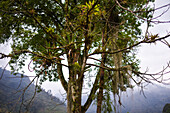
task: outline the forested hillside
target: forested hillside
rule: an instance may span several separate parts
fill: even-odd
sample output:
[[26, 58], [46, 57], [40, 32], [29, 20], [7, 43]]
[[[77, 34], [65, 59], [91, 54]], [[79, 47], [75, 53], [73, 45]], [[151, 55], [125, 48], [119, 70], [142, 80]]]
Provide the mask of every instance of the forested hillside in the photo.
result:
[[[29, 109], [27, 105], [33, 96], [34, 94], [35, 89], [35, 85], [31, 84], [23, 96], [23, 90], [30, 82], [29, 78], [28, 77], [24, 77], [21, 79], [20, 74], [14, 75], [12, 75], [10, 71], [5, 70], [4, 73], [3, 72], [3, 69], [0, 68], [0, 76], [1, 74], [2, 78], [0, 81], [0, 113], [9, 112], [15, 113], [19, 112], [22, 101], [23, 103], [21, 110], [23, 112], [27, 110], [28, 109], [30, 113], [66, 113], [66, 108], [62, 101], [60, 99], [53, 96], [48, 92], [48, 93], [43, 90], [39, 93], [37, 93], [33, 102], [33, 103]], [[2, 72], [3, 74], [3, 76], [2, 76]], [[24, 101], [21, 100], [24, 99]]]

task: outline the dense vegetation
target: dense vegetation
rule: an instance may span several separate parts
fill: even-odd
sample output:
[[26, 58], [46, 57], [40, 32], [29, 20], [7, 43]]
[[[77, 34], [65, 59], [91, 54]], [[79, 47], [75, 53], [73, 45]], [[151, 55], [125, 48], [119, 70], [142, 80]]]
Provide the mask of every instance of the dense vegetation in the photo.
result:
[[170, 104], [166, 104], [164, 107], [164, 108], [162, 113], [170, 113]]
[[[9, 54], [0, 53], [0, 60], [7, 57], [11, 58], [9, 63], [14, 75], [19, 71], [24, 73], [25, 60], [29, 59], [28, 69], [36, 73], [34, 80], [40, 81], [39, 86], [46, 80], [53, 81], [60, 81], [67, 94], [67, 113], [85, 113], [93, 101], [94, 99], [98, 107], [96, 108], [97, 113], [101, 113], [102, 111], [111, 112], [116, 111], [117, 105], [122, 105], [120, 95], [121, 92], [133, 87], [130, 81], [132, 81], [139, 86], [141, 86], [143, 82], [150, 82], [150, 80], [154, 80], [158, 81], [154, 74], [147, 74], [149, 73], [139, 71], [139, 62], [136, 58], [136, 51], [138, 46], [143, 43], [152, 43], [163, 40], [170, 36], [169, 34], [160, 38], [158, 34], [149, 33], [148, 29], [154, 23], [156, 18], [153, 18], [154, 11], [163, 8], [154, 9], [151, 4], [155, 0], [77, 0], [1, 0], [0, 7], [0, 38], [1, 36], [0, 44], [12, 38], [12, 52]], [[87, 77], [91, 80], [93, 75], [95, 81], [89, 85], [91, 89], [89, 93], [88, 98], [84, 104], [82, 104], [83, 86]], [[145, 35], [142, 35], [140, 27], [144, 21], [147, 25]], [[120, 98], [114, 98], [114, 103], [110, 98], [116, 96]], [[158, 73], [161, 77], [165, 71], [163, 68], [163, 72]], [[68, 73], [65, 73], [64, 66]], [[164, 43], [168, 45], [166, 40]], [[163, 6], [163, 7], [167, 7], [167, 5]]]
[[[30, 82], [29, 78], [27, 77], [21, 79], [19, 73], [17, 76], [11, 75], [11, 72], [6, 70], [4, 73], [3, 77], [0, 81], [0, 113], [12, 112], [13, 113], [18, 113], [20, 110], [22, 99], [21, 99], [23, 95], [22, 89], [24, 89]], [[39, 93], [37, 93], [34, 100], [33, 99], [33, 104], [29, 107], [29, 110], [27, 105], [33, 95], [35, 90], [35, 86], [32, 84], [26, 92], [25, 91], [24, 98], [24, 105], [26, 105], [22, 107], [21, 112], [25, 112], [27, 110], [31, 113], [55, 113], [53, 112], [62, 113], [66, 113], [66, 107], [62, 101], [60, 101], [60, 99], [51, 95], [50, 93], [46, 92], [43, 90]], [[0, 68], [0, 74], [2, 74], [3, 70], [3, 69]]]

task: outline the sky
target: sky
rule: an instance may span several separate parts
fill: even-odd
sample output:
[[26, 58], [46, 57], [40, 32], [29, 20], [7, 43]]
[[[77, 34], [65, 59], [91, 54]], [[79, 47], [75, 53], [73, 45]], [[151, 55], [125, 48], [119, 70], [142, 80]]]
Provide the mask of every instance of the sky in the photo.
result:
[[[141, 71], [145, 71], [148, 69], [149, 69], [148, 73], [155, 73], [161, 71], [167, 64], [170, 60], [170, 48], [169, 48], [162, 43], [159, 42], [155, 44], [142, 44], [138, 49], [138, 51], [137, 58], [140, 59], [141, 64], [140, 62]], [[59, 83], [49, 82], [45, 82], [44, 84], [43, 82], [42, 88], [46, 90], [51, 90], [51, 91], [53, 95], [57, 95], [58, 97], [62, 98], [63, 94], [65, 93], [64, 90], [61, 85], [59, 81]], [[155, 24], [154, 27], [149, 29], [149, 33], [150, 32], [153, 34], [159, 34], [160, 38], [161, 36], [165, 36], [169, 31], [170, 34], [170, 24], [165, 23], [163, 24]], [[2, 45], [1, 43], [0, 48], [0, 52], [8, 54], [11, 50], [10, 47], [10, 42], [9, 42]], [[155, 5], [155, 7], [157, 7], [165, 5], [168, 3], [170, 3], [170, 0], [156, 0]], [[170, 20], [170, 9], [166, 14], [162, 16], [159, 20]], [[0, 67], [4, 67], [7, 63], [9, 59], [2, 59], [4, 60], [0, 60]], [[159, 11], [155, 12], [154, 16], [156, 16], [160, 14], [165, 10], [169, 7], [167, 7], [162, 10], [157, 10]], [[27, 67], [25, 67], [26, 75], [30, 75], [31, 76], [36, 74], [29, 72]], [[141, 27], [144, 32], [146, 28], [146, 26], [144, 23]], [[166, 40], [170, 43], [170, 37]], [[170, 76], [170, 74], [167, 74], [166, 77]], [[6, 68], [9, 70], [9, 67]], [[29, 62], [30, 61], [26, 62], [29, 63]], [[66, 70], [65, 68], [64, 71]]]
[[[155, 43], [157, 44], [142, 44], [141, 47], [139, 47], [138, 55], [137, 56], [140, 60], [141, 61], [140, 66], [142, 67], [141, 70], [144, 71], [148, 68], [150, 73], [155, 73], [161, 71], [162, 68], [163, 70], [163, 67], [167, 66], [167, 63], [170, 62], [170, 48], [164, 44], [160, 42]], [[154, 24], [154, 27], [150, 28], [149, 31], [150, 32], [153, 34], [157, 34], [161, 37], [162, 37], [168, 34], [168, 31], [170, 35], [170, 23], [166, 23], [162, 24]], [[170, 0], [156, 0], [156, 2], [155, 7], [159, 7], [167, 4], [168, 3], [170, 4]], [[159, 18], [158, 19], [158, 20], [167, 21], [169, 20], [170, 22], [170, 10], [169, 9], [164, 15]], [[157, 16], [167, 9], [168, 7], [167, 7], [162, 10], [159, 10], [155, 12], [154, 16]], [[146, 27], [147, 26], [143, 25], [141, 27], [145, 32]], [[170, 43], [170, 37], [166, 40]], [[170, 74], [169, 74], [165, 76], [170, 76]], [[170, 5], [169, 6], [170, 9]]]

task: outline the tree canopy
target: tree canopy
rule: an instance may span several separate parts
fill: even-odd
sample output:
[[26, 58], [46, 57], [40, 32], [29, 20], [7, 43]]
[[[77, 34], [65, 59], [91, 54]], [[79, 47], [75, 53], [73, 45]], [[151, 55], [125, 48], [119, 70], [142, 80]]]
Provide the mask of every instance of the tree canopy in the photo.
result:
[[[115, 98], [113, 105], [116, 111], [116, 103], [121, 104], [120, 97], [117, 101], [115, 96], [117, 96], [122, 91], [126, 91], [127, 88], [132, 88], [131, 81], [133, 81], [137, 84], [139, 84], [143, 81], [149, 82], [148, 78], [144, 77], [145, 73], [139, 72], [139, 62], [136, 58], [136, 51], [138, 46], [143, 43], [152, 43], [162, 40], [170, 36], [160, 37], [156, 34], [149, 34], [148, 29], [153, 21], [152, 19], [155, 9], [148, 4], [155, 1], [153, 0], [96, 0], [90, 1], [78, 0], [64, 0], [66, 1], [58, 0], [2, 0], [0, 4], [0, 36], [1, 38], [0, 43], [3, 43], [9, 39], [12, 39], [12, 51], [8, 56], [0, 52], [0, 58], [10, 57], [11, 59], [9, 63], [14, 73], [16, 73], [24, 67], [26, 59], [30, 58], [30, 62], [28, 66], [28, 70], [37, 72], [35, 78], [39, 78], [39, 84], [47, 80], [52, 81], [60, 81], [67, 94], [67, 113], [83, 113], [87, 111], [93, 100], [97, 99], [97, 112], [99, 113], [103, 110], [108, 112], [112, 112], [111, 96], [110, 92], [112, 92]], [[88, 72], [92, 72], [95, 79], [94, 83], [93, 83], [86, 103], [83, 106], [81, 100], [84, 80], [90, 76]], [[143, 22], [147, 22], [147, 28], [145, 36], [142, 36], [141, 29], [139, 28]], [[68, 67], [69, 73], [64, 73], [63, 67]], [[134, 78], [135, 76], [140, 78], [140, 81], [136, 81]], [[87, 61], [91, 59], [91, 63]], [[33, 63], [33, 67], [29, 66]], [[66, 78], [66, 74], [68, 74], [68, 78]], [[63, 63], [64, 60], [68, 63]], [[153, 74], [147, 74], [151, 76]]]

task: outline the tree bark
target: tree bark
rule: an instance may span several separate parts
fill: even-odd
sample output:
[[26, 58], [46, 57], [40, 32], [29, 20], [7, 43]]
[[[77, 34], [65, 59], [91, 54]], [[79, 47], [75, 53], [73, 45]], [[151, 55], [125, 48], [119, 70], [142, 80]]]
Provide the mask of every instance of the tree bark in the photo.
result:
[[[100, 81], [99, 88], [99, 92], [97, 96], [97, 113], [101, 113], [102, 102], [103, 98], [103, 93], [104, 79], [104, 69], [101, 69], [100, 74]], [[103, 66], [102, 64], [101, 66]]]
[[61, 64], [57, 64], [57, 72], [59, 76], [59, 78], [63, 87], [66, 92], [67, 92], [68, 88], [68, 84], [64, 77], [62, 69], [61, 60], [57, 61]]
[[[73, 113], [82, 113], [81, 107], [82, 109], [81, 102], [81, 96], [80, 85], [77, 85], [75, 82], [72, 86], [72, 91], [73, 105], [73, 109], [72, 107]], [[75, 84], [76, 84], [76, 85], [75, 86]]]
[[[104, 69], [102, 68], [100, 68], [100, 79], [99, 88], [99, 92], [97, 96], [97, 113], [101, 113], [102, 103], [103, 99], [103, 95], [104, 83]], [[102, 36], [102, 45], [104, 48], [105, 44], [105, 43], [107, 39], [105, 38], [107, 38], [105, 34], [105, 29], [103, 29]], [[103, 52], [102, 55], [101, 67], [104, 67], [106, 56], [105, 52], [104, 54]], [[107, 30], [107, 25], [106, 27], [106, 32]]]
[[71, 81], [69, 80], [68, 84], [67, 97], [67, 113], [72, 113], [72, 98], [71, 85]]
[[74, 57], [77, 56], [78, 56], [78, 51], [74, 50], [74, 48], [72, 48], [71, 50], [70, 48], [70, 52], [67, 56], [69, 68], [69, 80], [68, 84], [67, 99], [67, 112], [70, 113], [82, 113], [81, 99], [82, 89], [83, 79], [81, 80], [79, 80], [77, 76], [80, 76], [79, 70], [74, 69], [77, 67], [74, 67], [76, 62], [77, 64], [78, 62], [78, 57]]

